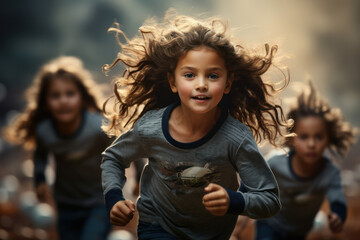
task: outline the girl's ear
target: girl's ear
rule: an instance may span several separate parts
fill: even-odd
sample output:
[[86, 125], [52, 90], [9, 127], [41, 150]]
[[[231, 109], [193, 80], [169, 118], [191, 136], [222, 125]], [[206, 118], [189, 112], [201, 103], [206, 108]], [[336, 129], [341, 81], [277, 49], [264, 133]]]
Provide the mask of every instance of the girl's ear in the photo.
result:
[[167, 76], [170, 87], [173, 93], [177, 93], [177, 86], [176, 88], [175, 80], [173, 74], [169, 73], [167, 73]]
[[229, 77], [228, 77], [224, 91], [224, 94], [228, 94], [230, 92], [232, 84], [234, 80], [234, 74], [230, 74], [232, 75]]

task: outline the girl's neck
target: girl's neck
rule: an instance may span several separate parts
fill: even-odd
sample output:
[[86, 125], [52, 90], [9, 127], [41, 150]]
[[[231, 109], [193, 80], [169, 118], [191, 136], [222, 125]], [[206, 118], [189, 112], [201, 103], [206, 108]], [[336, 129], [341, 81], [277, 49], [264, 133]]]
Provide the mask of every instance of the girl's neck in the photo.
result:
[[172, 138], [180, 142], [187, 143], [196, 141], [204, 137], [215, 125], [219, 119], [221, 113], [221, 109], [217, 108], [212, 111], [205, 114], [192, 114], [188, 112], [183, 108], [179, 105], [180, 106], [175, 107], [170, 116], [169, 121], [169, 132]]
[[57, 122], [55, 119], [55, 126], [57, 131], [59, 135], [64, 136], [69, 136], [75, 134], [77, 131], [81, 126], [83, 118], [82, 114], [80, 113], [78, 116], [71, 121], [69, 122]]
[[305, 178], [307, 178], [315, 176], [320, 172], [323, 167], [324, 163], [323, 159], [319, 160], [315, 163], [307, 163], [301, 160], [295, 153], [293, 157], [291, 162], [292, 168], [295, 174], [300, 177]]

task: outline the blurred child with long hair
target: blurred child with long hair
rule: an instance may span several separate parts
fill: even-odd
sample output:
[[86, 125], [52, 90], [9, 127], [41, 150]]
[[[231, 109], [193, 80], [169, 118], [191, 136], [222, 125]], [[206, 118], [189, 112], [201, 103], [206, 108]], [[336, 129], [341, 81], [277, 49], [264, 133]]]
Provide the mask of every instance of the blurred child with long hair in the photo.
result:
[[315, 217], [325, 198], [329, 201], [330, 209], [328, 215], [329, 229], [335, 233], [340, 232], [344, 225], [347, 214], [347, 207], [346, 198], [342, 187], [340, 171], [324, 153], [326, 149], [335, 154], [344, 156], [354, 141], [356, 129], [343, 120], [340, 110], [331, 107], [318, 93], [310, 81], [310, 91], [303, 91], [298, 97], [296, 103], [289, 111], [288, 118], [294, 120], [294, 125], [287, 131], [295, 133], [296, 137], [286, 138], [285, 144], [290, 150], [288, 154], [276, 155], [267, 160], [277, 180], [279, 185], [282, 208], [278, 214], [270, 218], [256, 221], [256, 240], [262, 240], [305, 239], [312, 227]]
[[27, 91], [27, 106], [24, 112], [16, 119], [14, 123], [5, 130], [5, 136], [10, 142], [21, 144], [26, 148], [34, 151], [34, 177], [37, 196], [40, 201], [48, 201], [52, 191], [46, 183], [45, 172], [48, 161], [49, 155], [53, 156], [55, 160], [56, 177], [53, 190], [54, 198], [58, 212], [58, 230], [60, 238], [64, 240], [95, 239], [105, 239], [110, 229], [110, 224], [107, 215], [102, 193], [100, 164], [101, 160], [101, 152], [112, 142], [101, 129], [103, 118], [98, 104], [101, 96], [98, 86], [93, 79], [89, 71], [85, 69], [81, 60], [75, 57], [63, 56], [50, 61], [42, 66], [35, 78], [33, 83]]

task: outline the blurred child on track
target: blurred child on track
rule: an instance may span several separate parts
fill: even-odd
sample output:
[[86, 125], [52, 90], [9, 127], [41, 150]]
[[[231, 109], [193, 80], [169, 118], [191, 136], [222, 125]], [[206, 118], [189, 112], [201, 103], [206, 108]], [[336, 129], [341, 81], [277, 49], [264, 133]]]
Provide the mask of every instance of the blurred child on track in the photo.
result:
[[40, 201], [50, 201], [52, 193], [45, 180], [45, 170], [48, 163], [49, 154], [53, 156], [55, 160], [56, 178], [53, 190], [54, 200], [58, 211], [58, 231], [61, 240], [100, 239], [106, 239], [111, 226], [108, 219], [102, 193], [100, 164], [101, 160], [101, 153], [112, 142], [101, 129], [103, 118], [98, 104], [101, 96], [98, 85], [94, 81], [89, 71], [85, 69], [81, 60], [75, 57], [63, 56], [52, 60], [41, 67], [32, 84], [27, 91], [27, 106], [25, 110], [5, 132], [7, 138], [14, 143], [22, 144], [28, 149], [34, 150], [34, 178], [37, 195]]
[[331, 210], [328, 214], [329, 229], [334, 233], [340, 232], [343, 228], [347, 214], [347, 207], [346, 198], [342, 187], [340, 170], [323, 154], [327, 148], [333, 153], [344, 156], [354, 141], [355, 129], [349, 123], [345, 122], [339, 109], [333, 108], [319, 95], [310, 81], [310, 91], [304, 91], [298, 96], [296, 104], [291, 108], [288, 114], [288, 119], [293, 119], [295, 125], [287, 131], [296, 133], [295, 137], [287, 138], [285, 144], [290, 150], [288, 154], [276, 155], [267, 160], [278, 182], [282, 207], [281, 211], [273, 217], [256, 221], [256, 240], [262, 240], [305, 239], [313, 225], [314, 219], [325, 198], [328, 200]]

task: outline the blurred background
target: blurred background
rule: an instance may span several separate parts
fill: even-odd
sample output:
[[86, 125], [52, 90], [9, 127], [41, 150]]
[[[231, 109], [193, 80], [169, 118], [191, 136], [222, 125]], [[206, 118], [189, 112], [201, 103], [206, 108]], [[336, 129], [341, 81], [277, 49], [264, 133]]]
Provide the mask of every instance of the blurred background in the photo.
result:
[[[286, 56], [281, 62], [289, 67], [291, 80], [289, 88], [283, 93], [284, 99], [293, 95], [292, 87], [295, 82], [303, 82], [308, 78], [312, 79], [316, 87], [329, 101], [331, 105], [342, 110], [345, 119], [355, 126], [360, 127], [360, 2], [356, 0], [287, 1], [283, 0], [262, 1], [258, 0], [184, 0], [180, 1], [170, 0], [101, 0], [31, 0], [6, 0], [1, 2], [0, 15], [1, 36], [0, 43], [0, 127], [7, 125], [25, 106], [24, 90], [30, 85], [38, 69], [46, 62], [61, 55], [73, 55], [82, 59], [87, 69], [91, 70], [97, 82], [106, 85], [110, 90], [110, 83], [116, 72], [107, 77], [101, 71], [102, 65], [113, 61], [119, 49], [113, 34], [107, 33], [107, 29], [112, 26], [115, 21], [120, 23], [122, 29], [130, 38], [134, 36], [144, 20], [154, 16], [161, 18], [166, 10], [172, 7], [182, 14], [198, 16], [218, 16], [228, 20], [231, 27], [236, 28], [235, 35], [247, 45], [262, 47], [264, 43], [279, 44], [278, 56]], [[0, 239], [56, 239], [54, 223], [55, 211], [48, 206], [37, 203], [33, 192], [31, 155], [18, 146], [11, 146], [0, 137]], [[350, 207], [349, 217], [344, 230], [341, 234], [333, 235], [324, 227], [324, 219], [319, 216], [317, 226], [308, 239], [360, 239], [360, 205], [358, 200], [360, 195], [360, 148], [358, 142], [340, 163], [343, 175], [343, 180]], [[252, 222], [244, 233], [243, 239], [252, 239]], [[127, 230], [134, 234], [135, 222]], [[328, 207], [324, 203], [324, 212]]]

